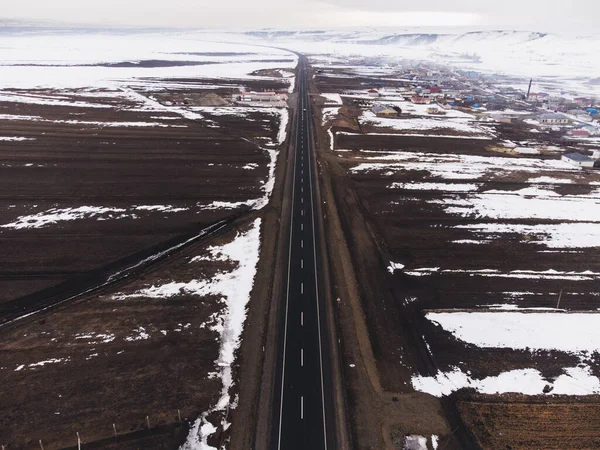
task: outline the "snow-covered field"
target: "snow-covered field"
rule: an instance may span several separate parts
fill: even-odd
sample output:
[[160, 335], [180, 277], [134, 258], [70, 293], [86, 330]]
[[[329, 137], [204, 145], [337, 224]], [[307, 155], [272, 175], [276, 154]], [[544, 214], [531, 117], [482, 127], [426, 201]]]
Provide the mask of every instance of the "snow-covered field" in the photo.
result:
[[[3, 34], [0, 39], [0, 88], [28, 88], [39, 87], [62, 88], [96, 87], [117, 88], [131, 81], [152, 85], [152, 80], [159, 78], [238, 78], [273, 79], [269, 77], [249, 76], [252, 71], [264, 69], [286, 69], [287, 74], [295, 68], [297, 57], [292, 53], [272, 48], [245, 44], [219, 42], [225, 37], [191, 32], [179, 32], [131, 33], [126, 37], [128, 45], [123, 45], [124, 36], [108, 32], [82, 32], [75, 35], [49, 31], [29, 34]], [[165, 61], [171, 62], [170, 67], [150, 67], [143, 65], [144, 61]], [[177, 66], [177, 62], [187, 64]], [[287, 58], [290, 62], [281, 62]]]
[[341, 106], [343, 103], [340, 94], [334, 93], [321, 93], [320, 96], [325, 98], [325, 104], [328, 105], [332, 105]]
[[383, 151], [377, 156], [369, 156], [372, 160], [401, 161], [401, 163], [385, 162], [362, 163], [351, 169], [354, 174], [366, 171], [396, 172], [401, 171], [419, 171], [426, 170], [434, 177], [447, 180], [477, 180], [487, 175], [496, 174], [500, 172], [526, 172], [534, 174], [552, 172], [576, 172], [571, 165], [559, 160], [545, 160], [533, 158], [521, 158], [490, 156], [480, 156], [461, 154], [443, 154], [419, 152], [399, 151], [393, 152]]
[[455, 391], [465, 388], [470, 388], [484, 394], [520, 393], [528, 395], [592, 395], [600, 393], [600, 379], [591, 374], [589, 366], [582, 364], [578, 366], [564, 369], [564, 373], [552, 380], [547, 380], [536, 368], [520, 369], [504, 372], [496, 376], [491, 376], [480, 379], [475, 379], [458, 368], [448, 372], [440, 372], [434, 377], [413, 376], [412, 383], [415, 390], [428, 393], [437, 397], [448, 395]]
[[325, 107], [321, 109], [322, 113], [322, 124], [324, 125], [329, 121], [334, 119], [337, 115], [339, 111], [340, 107]]
[[491, 137], [490, 131], [469, 123], [469, 119], [433, 118], [427, 118], [423, 117], [415, 118], [385, 118], [377, 117], [372, 111], [364, 111], [360, 119], [360, 124], [370, 124], [379, 127], [392, 129], [398, 131], [417, 131], [417, 132], [437, 130], [444, 134], [455, 133], [465, 135], [482, 136]]
[[504, 348], [524, 350], [534, 353], [554, 350], [573, 354], [580, 358], [580, 363], [575, 367], [563, 368], [564, 373], [550, 380], [542, 376], [539, 370], [532, 368], [513, 370], [480, 379], [474, 379], [470, 374], [457, 367], [448, 372], [440, 372], [434, 377], [414, 376], [412, 380], [413, 387], [417, 390], [437, 396], [447, 395], [462, 388], [471, 388], [481, 393], [492, 394], [511, 392], [518, 392], [529, 395], [555, 394], [570, 395], [588, 395], [600, 393], [600, 379], [591, 373], [589, 362], [594, 362], [594, 356], [600, 348], [600, 315], [593, 313], [532, 312], [431, 312], [426, 315], [428, 320], [440, 326], [461, 341], [482, 348]]

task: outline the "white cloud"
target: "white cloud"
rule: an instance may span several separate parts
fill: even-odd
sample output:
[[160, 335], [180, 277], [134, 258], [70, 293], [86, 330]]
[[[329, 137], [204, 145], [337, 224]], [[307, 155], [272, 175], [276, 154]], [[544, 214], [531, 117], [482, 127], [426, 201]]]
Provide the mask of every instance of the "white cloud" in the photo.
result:
[[309, 27], [390, 26], [396, 27], [417, 26], [477, 26], [515, 28], [529, 26], [536, 29], [549, 29], [558, 28], [594, 33], [593, 21], [600, 13], [600, 2], [593, 0], [574, 0], [567, 2], [560, 0], [505, 0], [501, 2], [485, 2], [478, 0], [430, 0], [423, 2], [400, 0], [372, 0], [368, 2], [356, 0], [257, 0], [250, 2], [243, 0], [222, 0], [218, 2], [202, 0], [119, 0], [3, 0], [0, 19], [6, 19], [55, 21], [68, 23], [168, 27], [203, 27], [220, 28], [241, 27], [245, 28], [260, 27], [288, 28]]

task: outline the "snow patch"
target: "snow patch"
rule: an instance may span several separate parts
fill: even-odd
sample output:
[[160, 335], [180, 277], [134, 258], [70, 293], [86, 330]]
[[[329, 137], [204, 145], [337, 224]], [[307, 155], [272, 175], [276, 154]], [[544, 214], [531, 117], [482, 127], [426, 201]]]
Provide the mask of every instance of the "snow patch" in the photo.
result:
[[426, 318], [451, 333], [458, 340], [484, 348], [508, 348], [522, 350], [555, 350], [580, 355], [600, 349], [600, 313], [558, 313], [492, 312], [428, 312]]
[[413, 376], [411, 381], [414, 389], [421, 392], [425, 392], [437, 397], [447, 396], [454, 392], [464, 388], [471, 388], [482, 394], [520, 393], [527, 395], [592, 395], [600, 393], [600, 380], [591, 373], [590, 367], [581, 363], [579, 366], [563, 369], [565, 373], [548, 382], [537, 369], [530, 368], [513, 370], [501, 373], [497, 376], [491, 376], [480, 379], [475, 379], [457, 367], [448, 372], [440, 372], [433, 377]]

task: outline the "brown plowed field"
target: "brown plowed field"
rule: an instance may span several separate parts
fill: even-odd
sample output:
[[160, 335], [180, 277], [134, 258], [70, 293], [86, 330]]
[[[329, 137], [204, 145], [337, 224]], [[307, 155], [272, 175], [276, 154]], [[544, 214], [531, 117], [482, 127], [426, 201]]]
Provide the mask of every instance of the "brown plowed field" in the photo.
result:
[[[120, 300], [112, 296], [117, 291], [129, 292], [175, 280], [208, 279], [232, 269], [230, 261], [202, 261], [189, 264], [193, 256], [207, 256], [205, 246], [228, 243], [260, 213], [247, 211], [246, 202], [261, 198], [269, 175], [270, 156], [267, 150], [278, 149], [279, 116], [268, 109], [223, 115], [200, 112], [201, 119], [184, 118], [172, 108], [145, 110], [133, 99], [74, 95], [68, 91], [35, 90], [28, 93], [67, 101], [96, 103], [110, 108], [98, 108], [1, 102], [0, 115], [34, 116], [36, 120], [0, 118], [0, 136], [32, 138], [20, 141], [0, 140], [0, 253], [0, 312], [17, 304], [26, 295], [43, 297], [44, 290], [140, 254], [175, 237], [185, 236], [238, 213], [247, 212], [209, 241], [196, 243], [146, 269], [139, 277], [119, 281], [115, 285], [0, 330], [0, 443], [10, 448], [39, 449], [41, 439], [46, 450], [74, 447], [78, 431], [85, 448], [152, 449], [178, 448], [187, 434], [189, 424], [216, 402], [221, 394], [221, 380], [214, 375], [219, 354], [219, 339], [214, 316], [224, 310], [220, 296], [175, 295], [167, 299], [140, 298]], [[210, 80], [179, 80], [178, 96], [210, 92], [185, 86], [210, 82]], [[288, 88], [286, 82], [243, 81], [252, 90]], [[59, 220], [84, 206], [110, 209], [70, 220]], [[224, 95], [241, 85], [243, 80], [211, 80], [227, 86], [216, 93]], [[205, 208], [214, 202], [234, 203], [230, 208]], [[262, 274], [258, 283], [267, 292], [268, 274]], [[210, 444], [217, 445], [226, 438], [217, 432]], [[110, 126], [116, 122], [132, 122], [132, 126]], [[119, 438], [112, 440], [114, 422]], [[135, 122], [152, 123], [152, 126], [136, 126]]]

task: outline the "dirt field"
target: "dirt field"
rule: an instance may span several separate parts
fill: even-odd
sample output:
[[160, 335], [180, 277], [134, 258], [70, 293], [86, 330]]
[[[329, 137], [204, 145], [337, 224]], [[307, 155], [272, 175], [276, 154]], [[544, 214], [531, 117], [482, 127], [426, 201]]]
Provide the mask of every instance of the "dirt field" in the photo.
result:
[[598, 425], [598, 414], [600, 414], [600, 405], [597, 398], [582, 401], [565, 403], [541, 401], [537, 402], [521, 402], [517, 400], [501, 401], [459, 401], [457, 405], [465, 421], [473, 432], [478, 443], [482, 448], [519, 450], [536, 448], [553, 449], [597, 449], [600, 445], [600, 429]]
[[[60, 448], [72, 445], [75, 432], [79, 432], [86, 443], [112, 436], [112, 423], [116, 424], [118, 434], [146, 429], [146, 415], [152, 427], [178, 424], [178, 409], [183, 417], [192, 420], [209, 405], [217, 401], [221, 387], [219, 378], [205, 376], [219, 356], [219, 343], [212, 328], [214, 316], [223, 308], [219, 298], [212, 296], [200, 298], [194, 295], [180, 295], [166, 299], [133, 298], [124, 300], [105, 294], [38, 317], [35, 323], [26, 323], [3, 334], [2, 361], [3, 409], [0, 440], [18, 448], [38, 448], [38, 439], [43, 439], [45, 448]], [[176, 259], [160, 265], [140, 279], [121, 286], [119, 292], [126, 294], [149, 285], [159, 285], [166, 280], [209, 279], [220, 271], [228, 269], [230, 263], [200, 262], [190, 264], [191, 256], [202, 256], [204, 252], [198, 247], [187, 250]], [[144, 448], [173, 448], [177, 443], [176, 436], [163, 442], [146, 443]], [[214, 246], [232, 239], [230, 234], [209, 242]], [[139, 448], [135, 440], [118, 448]]]
[[[0, 141], [0, 169], [2, 188], [0, 199], [0, 249], [6, 255], [0, 268], [0, 314], [8, 313], [44, 297], [54, 286], [116, 265], [176, 237], [188, 235], [218, 221], [246, 211], [264, 196], [274, 153], [279, 147], [281, 115], [271, 108], [221, 111], [189, 107], [182, 116], [178, 107], [140, 107], [138, 94], [114, 99], [110, 92], [37, 91], [14, 91], [13, 94], [49, 98], [49, 104], [0, 102], [2, 134], [26, 139]], [[212, 260], [205, 247], [226, 244], [246, 229], [258, 213], [250, 211], [209, 241], [192, 245], [155, 265], [136, 280], [123, 280], [107, 289], [1, 331], [0, 366], [2, 409], [0, 416], [0, 442], [11, 448], [39, 448], [40, 438], [45, 449], [70, 448], [76, 444], [76, 431], [88, 448], [151, 449], [177, 448], [186, 436], [191, 423], [220, 399], [222, 384], [217, 375], [220, 340], [218, 322], [225, 308], [220, 296], [181, 292], [167, 298], [140, 297], [121, 299], [114, 294], [125, 294], [166, 283], [216, 279], [235, 268], [231, 260]], [[194, 86], [211, 80], [178, 80], [177, 94], [190, 98], [199, 91]], [[250, 89], [276, 89], [288, 85], [284, 82], [242, 81]], [[220, 429], [209, 439], [212, 446], [228, 439]], [[241, 80], [219, 80], [222, 85], [240, 86]], [[78, 105], [56, 106], [54, 100]], [[114, 424], [120, 439], [113, 442]], [[153, 97], [152, 91], [142, 93], [147, 99]], [[221, 418], [209, 416], [216, 424]], [[93, 103], [93, 108], [78, 103]]]

